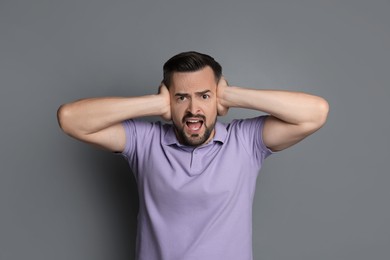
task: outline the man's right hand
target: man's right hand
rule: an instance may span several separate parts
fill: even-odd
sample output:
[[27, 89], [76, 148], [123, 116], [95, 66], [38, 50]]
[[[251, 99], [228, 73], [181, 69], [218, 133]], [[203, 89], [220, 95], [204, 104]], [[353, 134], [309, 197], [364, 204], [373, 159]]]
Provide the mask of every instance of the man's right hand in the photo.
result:
[[167, 105], [166, 105], [165, 109], [163, 109], [161, 116], [165, 121], [170, 121], [171, 119], [171, 115], [170, 98], [170, 94], [168, 89], [162, 82], [159, 88], [159, 95], [164, 98], [165, 101]]
[[225, 90], [228, 86], [228, 83], [224, 77], [222, 76], [218, 83], [217, 90], [217, 108], [218, 116], [223, 116], [227, 114], [229, 109], [229, 107], [225, 104], [223, 99]]

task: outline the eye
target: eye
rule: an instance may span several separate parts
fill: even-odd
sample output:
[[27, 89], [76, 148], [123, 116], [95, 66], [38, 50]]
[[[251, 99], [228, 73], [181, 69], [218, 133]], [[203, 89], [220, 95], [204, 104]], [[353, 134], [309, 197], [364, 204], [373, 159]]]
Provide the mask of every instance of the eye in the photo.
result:
[[202, 99], [209, 99], [210, 97], [211, 96], [207, 94], [203, 94], [202, 97]]
[[185, 101], [187, 98], [184, 96], [178, 96], [177, 100], [180, 101]]

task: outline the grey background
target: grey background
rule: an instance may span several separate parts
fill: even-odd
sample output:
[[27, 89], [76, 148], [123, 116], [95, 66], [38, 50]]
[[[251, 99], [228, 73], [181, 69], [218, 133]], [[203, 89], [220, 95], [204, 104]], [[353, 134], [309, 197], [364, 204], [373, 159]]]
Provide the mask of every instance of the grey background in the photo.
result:
[[[328, 121], [323, 129], [296, 146], [272, 156], [267, 160], [258, 180], [254, 208], [254, 259], [278, 260], [331, 259], [390, 259], [390, 209], [389, 140], [390, 2], [386, 0], [362, 1], [345, 0], [335, 1], [168, 1], [82, 0], [54, 1], [0, 0], [0, 125], [0, 260], [38, 259], [133, 259], [137, 208], [137, 194], [132, 175], [122, 158], [75, 141], [60, 132], [56, 120], [56, 110], [60, 104], [86, 97], [107, 96], [129, 96], [155, 93], [162, 76], [162, 63], [180, 51], [195, 50], [212, 54], [223, 66], [225, 75], [231, 84], [254, 88], [283, 89], [313, 93], [327, 98], [331, 107]], [[222, 121], [257, 115], [254, 111], [233, 109]]]

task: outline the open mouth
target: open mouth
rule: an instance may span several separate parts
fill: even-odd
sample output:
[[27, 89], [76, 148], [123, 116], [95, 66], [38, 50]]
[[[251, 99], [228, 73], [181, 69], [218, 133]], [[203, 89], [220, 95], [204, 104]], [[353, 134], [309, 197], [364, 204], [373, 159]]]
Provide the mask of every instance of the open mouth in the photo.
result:
[[200, 130], [203, 124], [203, 120], [199, 119], [187, 119], [185, 122], [188, 128], [192, 131], [196, 131]]

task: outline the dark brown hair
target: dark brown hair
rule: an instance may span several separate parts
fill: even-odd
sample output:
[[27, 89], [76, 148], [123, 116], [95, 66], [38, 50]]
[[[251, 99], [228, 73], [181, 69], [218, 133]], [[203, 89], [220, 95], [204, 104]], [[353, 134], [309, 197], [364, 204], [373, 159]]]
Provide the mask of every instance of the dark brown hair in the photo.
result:
[[169, 88], [171, 82], [172, 76], [174, 72], [191, 72], [200, 70], [207, 66], [210, 66], [214, 73], [216, 81], [217, 82], [219, 81], [222, 75], [222, 68], [220, 64], [212, 57], [206, 54], [201, 53], [193, 51], [183, 52], [176, 55], [171, 58], [164, 64], [163, 69], [163, 83]]

